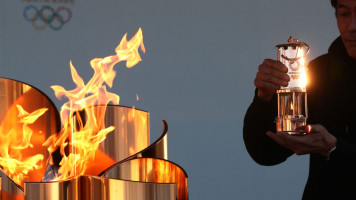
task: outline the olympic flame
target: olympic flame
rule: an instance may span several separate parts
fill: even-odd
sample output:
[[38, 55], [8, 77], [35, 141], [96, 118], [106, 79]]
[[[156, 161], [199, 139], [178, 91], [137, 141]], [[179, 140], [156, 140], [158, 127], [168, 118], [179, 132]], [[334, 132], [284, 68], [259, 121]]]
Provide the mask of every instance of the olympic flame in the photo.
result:
[[[115, 49], [116, 55], [112, 55], [104, 58], [95, 58], [89, 62], [94, 71], [94, 75], [86, 85], [83, 80], [79, 75], [71, 61], [70, 66], [73, 81], [77, 87], [72, 90], [66, 90], [62, 87], [56, 85], [51, 87], [54, 91], [57, 98], [65, 97], [69, 100], [61, 107], [61, 119], [64, 124], [63, 128], [58, 135], [51, 136], [45, 143], [50, 154], [59, 148], [62, 156], [57, 176], [54, 180], [64, 180], [74, 176], [85, 175], [98, 175], [101, 171], [115, 163], [98, 149], [100, 143], [105, 139], [107, 134], [113, 131], [115, 127], [105, 127], [104, 118], [107, 103], [119, 104], [120, 97], [118, 95], [108, 92], [106, 85], [112, 87], [116, 73], [113, 67], [118, 63], [122, 61], [126, 61], [126, 65], [129, 69], [142, 60], [138, 51], [139, 47], [145, 54], [145, 48], [143, 42], [142, 30], [140, 28], [133, 38], [128, 42], [126, 38], [127, 34], [125, 34], [120, 43]], [[86, 123], [82, 123], [84, 115]], [[92, 105], [101, 105], [99, 108]], [[69, 148], [69, 153], [65, 150]]]
[[39, 109], [29, 114], [21, 105], [16, 105], [16, 107], [11, 107], [2, 121], [0, 125], [0, 166], [5, 173], [17, 184], [23, 187], [24, 185], [24, 181], [28, 176], [31, 171], [42, 168], [44, 165], [44, 155], [40, 154], [37, 154], [33, 156], [26, 157], [23, 153], [27, 151], [27, 152], [34, 148], [33, 141], [37, 137], [42, 137], [40, 132], [34, 132], [30, 126], [49, 109], [45, 108]]

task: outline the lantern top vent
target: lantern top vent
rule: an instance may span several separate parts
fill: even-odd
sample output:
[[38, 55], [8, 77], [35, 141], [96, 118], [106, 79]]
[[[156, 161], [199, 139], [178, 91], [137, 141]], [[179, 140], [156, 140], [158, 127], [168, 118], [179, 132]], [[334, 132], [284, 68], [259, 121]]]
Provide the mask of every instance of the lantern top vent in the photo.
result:
[[302, 54], [303, 55], [292, 58], [288, 57], [284, 55], [281, 55], [283, 59], [294, 62], [295, 61], [300, 59], [304, 57], [308, 54], [310, 49], [308, 44], [304, 42], [300, 42], [296, 39], [291, 36], [290, 36], [287, 41], [289, 43], [285, 44], [282, 44], [276, 45], [277, 48], [285, 50], [289, 50], [287, 49], [294, 50], [303, 49], [305, 46], [306, 50], [304, 54], [303, 52]]

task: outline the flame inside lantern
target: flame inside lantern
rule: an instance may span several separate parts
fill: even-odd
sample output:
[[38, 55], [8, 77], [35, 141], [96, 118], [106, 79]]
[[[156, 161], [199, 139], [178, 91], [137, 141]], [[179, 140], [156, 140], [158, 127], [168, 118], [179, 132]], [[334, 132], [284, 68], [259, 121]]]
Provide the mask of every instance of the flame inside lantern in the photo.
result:
[[293, 101], [291, 101], [290, 106], [290, 110], [294, 111], [293, 110], [294, 108], [293, 104]]
[[[119, 104], [120, 99], [118, 95], [108, 92], [106, 86], [112, 87], [116, 73], [113, 67], [118, 63], [122, 61], [126, 61], [126, 65], [129, 69], [142, 60], [138, 51], [139, 47], [145, 54], [145, 48], [143, 42], [142, 30], [140, 28], [133, 38], [128, 42], [125, 34], [120, 43], [115, 49], [116, 55], [112, 55], [104, 58], [96, 58], [91, 60], [90, 64], [94, 71], [94, 75], [86, 85], [83, 80], [78, 74], [71, 61], [70, 64], [71, 72], [73, 81], [76, 85], [75, 89], [67, 91], [63, 87], [55, 85], [51, 87], [54, 91], [57, 98], [65, 97], [69, 100], [62, 106], [60, 114], [62, 122], [64, 122], [63, 128], [58, 135], [54, 135], [48, 138], [44, 145], [48, 146], [48, 150], [51, 155], [59, 147], [62, 157], [56, 180], [64, 180], [74, 176], [85, 175], [95, 175], [99, 174], [101, 169], [100, 165], [107, 166], [114, 164], [113, 161], [98, 149], [100, 143], [105, 139], [107, 134], [113, 131], [115, 127], [105, 127], [104, 123], [105, 107], [108, 103]], [[85, 113], [86, 122], [84, 125], [80, 112]], [[92, 106], [95, 105], [105, 105], [98, 107]], [[76, 112], [75, 116], [71, 114]]]

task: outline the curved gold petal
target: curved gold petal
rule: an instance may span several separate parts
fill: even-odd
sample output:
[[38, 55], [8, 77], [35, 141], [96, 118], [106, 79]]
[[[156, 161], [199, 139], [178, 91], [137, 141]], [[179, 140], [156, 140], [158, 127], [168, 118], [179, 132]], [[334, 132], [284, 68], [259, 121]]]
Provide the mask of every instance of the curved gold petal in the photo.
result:
[[[143, 157], [148, 158], [155, 158], [168, 159], [168, 128], [167, 123], [163, 120], [163, 133], [155, 142], [149, 145], [150, 132], [149, 131], [149, 113], [145, 111], [117, 105], [108, 105], [105, 111], [105, 106], [96, 105], [95, 108], [100, 112], [105, 112], [104, 119], [104, 127], [114, 126], [115, 128], [113, 132], [109, 133], [104, 141], [100, 143], [99, 150], [93, 163], [101, 163], [101, 165], [96, 165], [96, 171], [102, 171], [98, 174], [85, 174], [88, 175], [97, 175], [101, 176], [109, 168], [119, 162], [130, 159]], [[86, 124], [86, 118], [85, 114], [82, 110], [80, 113], [82, 123]]]
[[128, 107], [113, 105], [108, 105], [106, 109], [104, 121], [105, 123], [105, 127], [114, 126], [115, 130], [107, 135], [105, 140], [100, 144], [100, 149], [107, 155], [115, 161], [113, 162], [118, 162], [145, 149], [150, 143], [150, 132], [149, 113], [145, 111], [132, 108]]
[[137, 154], [137, 158], [141, 158], [139, 157], [146, 158], [158, 158], [168, 160], [168, 126], [165, 120], [162, 121], [162, 126], [163, 132], [161, 136], [152, 144], [148, 147]]
[[[163, 132], [161, 136], [153, 143], [149, 146], [141, 151], [125, 159], [120, 161], [119, 163], [121, 163], [125, 161], [130, 160], [137, 158], [155, 158], [168, 160], [168, 126], [165, 120], [162, 121], [162, 126]], [[115, 164], [98, 175], [100, 176], [104, 174], [113, 167], [117, 165], [118, 164]]]
[[108, 178], [121, 179], [127, 180], [148, 182], [165, 183], [177, 183], [177, 200], [184, 200], [188, 199], [188, 177], [186, 172], [179, 166], [172, 162], [168, 161], [168, 127], [167, 122], [163, 120], [162, 124], [163, 132], [161, 136], [151, 145], [140, 152], [125, 159], [114, 165], [102, 172], [99, 176], [103, 176]]
[[90, 176], [80, 176], [67, 181], [59, 182], [35, 183], [25, 183], [25, 192], [26, 200], [85, 200], [150, 200], [176, 200], [176, 185], [168, 183], [163, 184], [128, 181], [111, 179], [107, 178]]
[[[0, 78], [0, 140], [5, 142], [0, 142], [0, 155], [2, 162], [1, 166], [3, 174], [1, 172], [3, 191], [6, 191], [9, 176], [17, 183], [19, 188], [23, 189], [23, 183], [27, 181], [41, 181], [46, 171], [47, 159], [49, 156], [46, 148], [42, 145], [49, 136], [57, 133], [61, 126], [59, 118], [59, 114], [54, 104], [44, 93], [32, 86], [18, 81], [4, 78]], [[12, 158], [22, 162], [32, 159], [35, 155], [38, 167], [31, 169], [29, 173], [23, 176], [15, 177], [17, 172], [11, 175], [10, 171], [15, 170], [10, 165]], [[36, 120], [27, 120], [32, 116], [36, 115], [40, 112], [44, 114], [36, 116]], [[58, 156], [54, 155], [54, 163], [59, 162]], [[25, 126], [23, 120], [30, 121]], [[45, 113], [41, 111], [44, 107]], [[10, 135], [14, 136], [9, 139]], [[41, 156], [36, 156], [37, 154], [44, 156]], [[14, 166], [19, 166], [19, 163]], [[24, 132], [33, 134], [26, 134]], [[7, 176], [4, 176], [5, 172]]]
[[135, 159], [123, 161], [110, 168], [103, 176], [109, 178], [134, 181], [148, 182], [159, 183], [177, 183], [177, 200], [188, 200], [188, 178], [187, 174], [181, 167], [174, 163], [166, 160], [161, 159], [149, 158], [137, 158]]

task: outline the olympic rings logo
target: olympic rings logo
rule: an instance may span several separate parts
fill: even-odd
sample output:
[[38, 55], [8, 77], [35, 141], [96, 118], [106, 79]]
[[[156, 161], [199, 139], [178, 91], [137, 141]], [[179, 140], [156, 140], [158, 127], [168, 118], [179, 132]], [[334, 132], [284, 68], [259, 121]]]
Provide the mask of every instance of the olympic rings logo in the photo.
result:
[[72, 16], [72, 12], [69, 8], [62, 6], [58, 7], [56, 10], [53, 8], [49, 6], [45, 5], [43, 6], [39, 9], [34, 5], [29, 5], [24, 8], [23, 13], [24, 19], [30, 22], [31, 22], [33, 27], [38, 30], [42, 30], [46, 28], [48, 25], [51, 29], [56, 30], [56, 31], [62, 29], [63, 25], [69, 22]]

